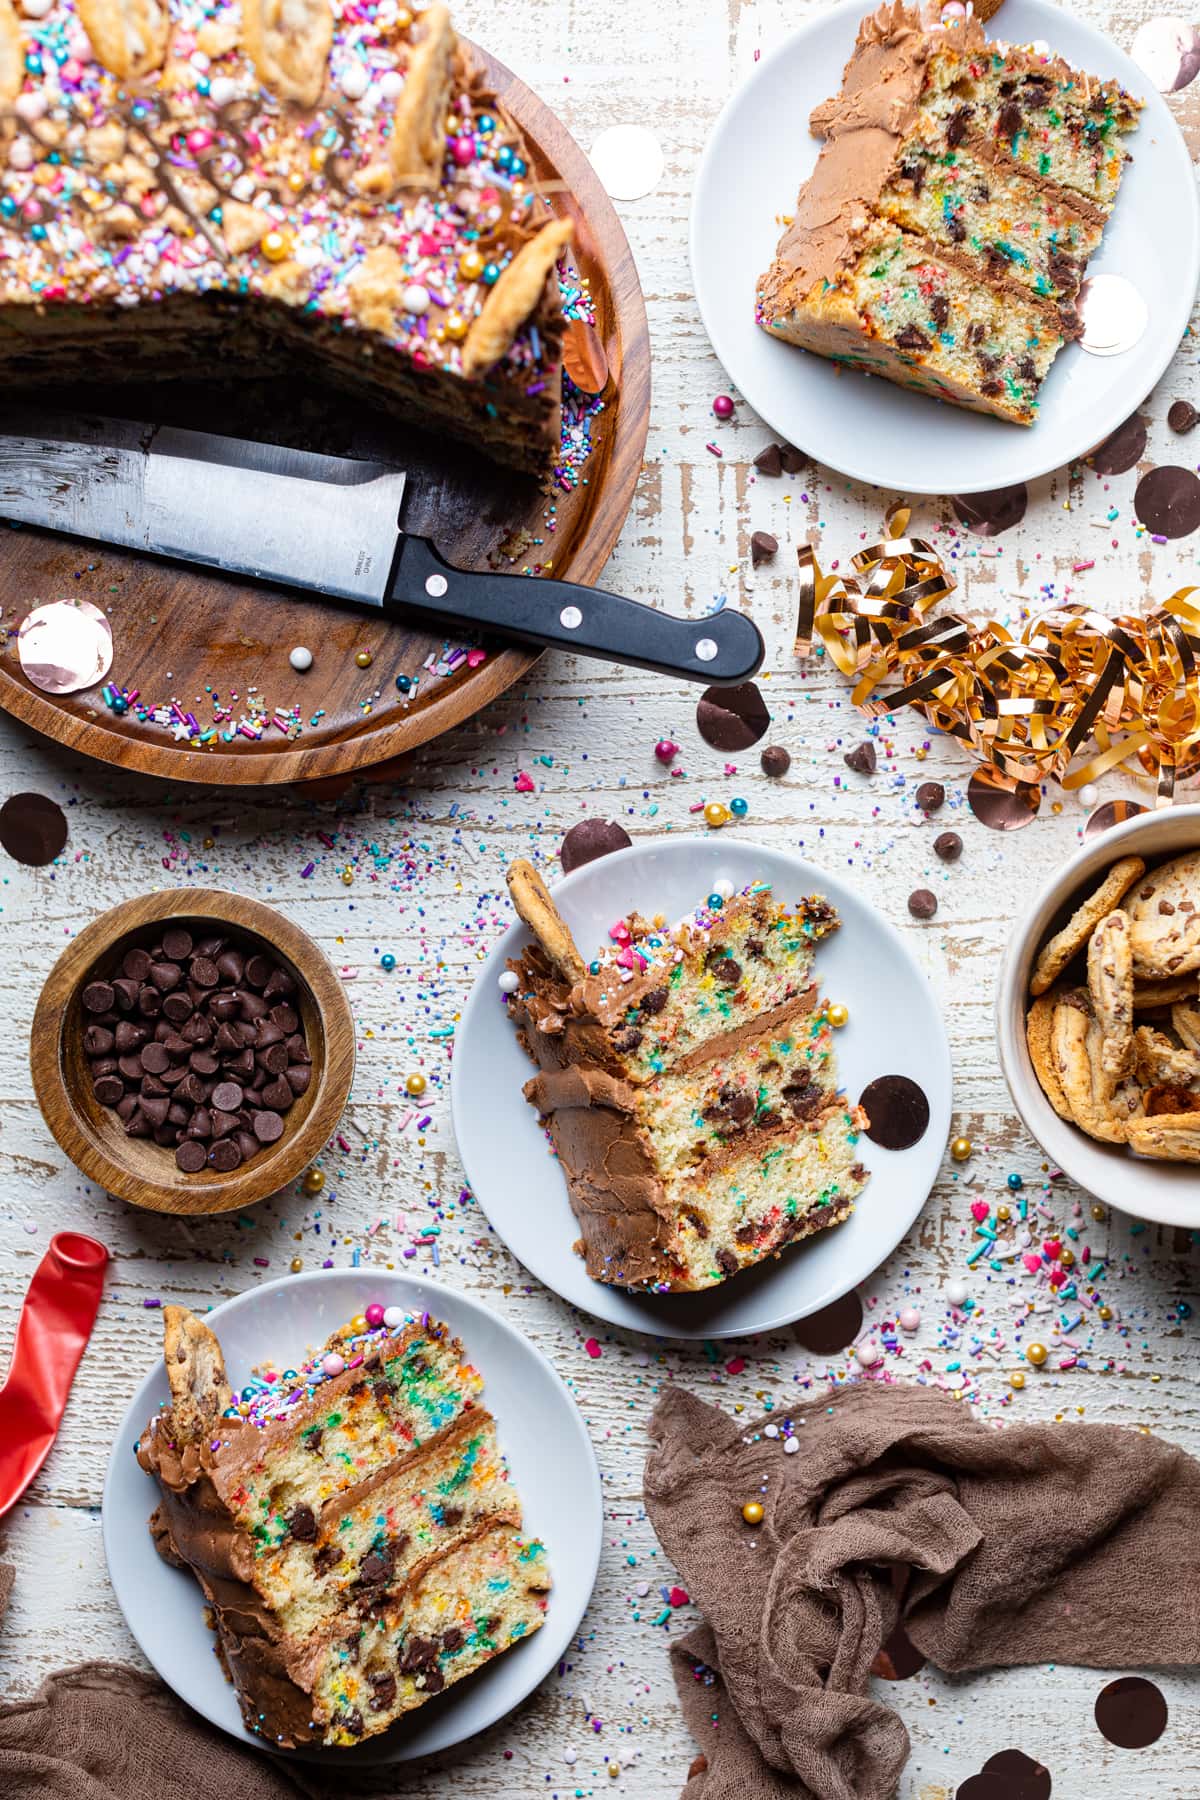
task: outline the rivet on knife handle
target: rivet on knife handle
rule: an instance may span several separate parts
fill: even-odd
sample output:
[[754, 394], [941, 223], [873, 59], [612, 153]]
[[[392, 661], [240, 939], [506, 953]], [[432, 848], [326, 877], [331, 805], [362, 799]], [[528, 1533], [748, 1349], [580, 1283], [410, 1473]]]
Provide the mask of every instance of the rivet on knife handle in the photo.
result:
[[446, 563], [428, 541], [410, 536], [403, 541], [386, 605], [419, 609], [449, 623], [469, 625], [526, 643], [551, 646], [713, 685], [733, 685], [747, 680], [762, 664], [765, 649], [759, 631], [745, 615], [729, 609], [700, 620], [683, 619], [606, 591], [544, 578], [458, 570]]

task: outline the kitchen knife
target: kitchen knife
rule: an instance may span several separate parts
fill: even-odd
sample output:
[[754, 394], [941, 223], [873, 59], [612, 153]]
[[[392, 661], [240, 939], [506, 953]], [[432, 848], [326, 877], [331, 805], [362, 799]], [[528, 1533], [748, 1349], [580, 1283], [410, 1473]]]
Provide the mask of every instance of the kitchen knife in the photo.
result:
[[6, 408], [0, 440], [0, 518], [348, 602], [388, 616], [418, 612], [450, 631], [486, 630], [528, 644], [553, 646], [714, 685], [739, 684], [755, 673], [765, 656], [761, 634], [747, 617], [731, 609], [690, 621], [599, 589], [546, 578], [455, 569], [427, 540], [405, 533], [400, 522], [406, 474], [383, 464], [337, 458], [206, 434], [113, 420], [38, 415], [18, 421]]

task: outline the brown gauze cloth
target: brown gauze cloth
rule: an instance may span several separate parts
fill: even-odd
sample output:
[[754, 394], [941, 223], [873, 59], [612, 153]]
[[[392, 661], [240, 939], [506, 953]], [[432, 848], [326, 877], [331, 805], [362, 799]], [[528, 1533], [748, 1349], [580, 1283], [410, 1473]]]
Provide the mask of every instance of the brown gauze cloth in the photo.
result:
[[[671, 1649], [682, 1709], [708, 1763], [684, 1787], [684, 1800], [891, 1800], [910, 1747], [904, 1723], [868, 1689], [872, 1662], [899, 1622], [927, 1660], [948, 1673], [1056, 1661], [1101, 1668], [1196, 1663], [1200, 1653], [1200, 1465], [1176, 1447], [1138, 1432], [1105, 1425], [985, 1424], [937, 1389], [864, 1383], [773, 1415], [775, 1426], [790, 1417], [800, 1450], [785, 1454], [784, 1435], [765, 1437], [771, 1415], [749, 1426], [679, 1389], [669, 1391], [653, 1415], [644, 1500], [657, 1535], [706, 1621]], [[759, 1500], [765, 1509], [760, 1526], [744, 1523], [742, 1505]]]

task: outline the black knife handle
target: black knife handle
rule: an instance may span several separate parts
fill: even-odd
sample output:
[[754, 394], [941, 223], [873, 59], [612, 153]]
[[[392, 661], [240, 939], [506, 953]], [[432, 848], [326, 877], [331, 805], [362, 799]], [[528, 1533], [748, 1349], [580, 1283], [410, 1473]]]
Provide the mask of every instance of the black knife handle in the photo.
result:
[[541, 577], [458, 570], [446, 562], [427, 539], [404, 537], [383, 609], [418, 610], [448, 626], [477, 628], [526, 643], [563, 649], [713, 685], [734, 685], [749, 679], [760, 667], [765, 653], [762, 637], [749, 617], [729, 609], [698, 620], [683, 619], [603, 590]]

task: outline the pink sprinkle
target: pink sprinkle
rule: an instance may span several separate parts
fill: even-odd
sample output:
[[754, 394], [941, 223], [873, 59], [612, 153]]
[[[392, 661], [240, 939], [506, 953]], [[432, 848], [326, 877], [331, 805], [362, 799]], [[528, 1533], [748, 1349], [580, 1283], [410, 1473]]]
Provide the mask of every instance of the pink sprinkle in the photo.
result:
[[525, 771], [521, 771], [515, 778], [515, 787], [517, 792], [535, 792], [535, 783], [529, 774]]
[[690, 1598], [687, 1592], [678, 1586], [674, 1586], [669, 1590], [668, 1602], [674, 1609], [690, 1603]]
[[466, 660], [469, 668], [473, 669], [479, 667], [487, 658], [487, 651], [481, 648], [475, 648], [468, 651]]
[[602, 1354], [602, 1350], [598, 1341], [593, 1337], [586, 1340], [584, 1347], [586, 1352], [591, 1358], [596, 1359], [600, 1358]]
[[971, 1204], [971, 1213], [977, 1223], [982, 1223], [988, 1216], [990, 1209], [989, 1202], [982, 1200], [977, 1200]]
[[729, 1375], [734, 1376], [738, 1375], [744, 1371], [746, 1365], [744, 1359], [740, 1357], [733, 1357], [726, 1365], [726, 1371]]
[[721, 458], [723, 453], [718, 446], [710, 442], [705, 447], [708, 452], [717, 458]]
[[1041, 1257], [1032, 1252], [1025, 1252], [1022, 1259], [1027, 1272], [1036, 1273], [1041, 1269]]

